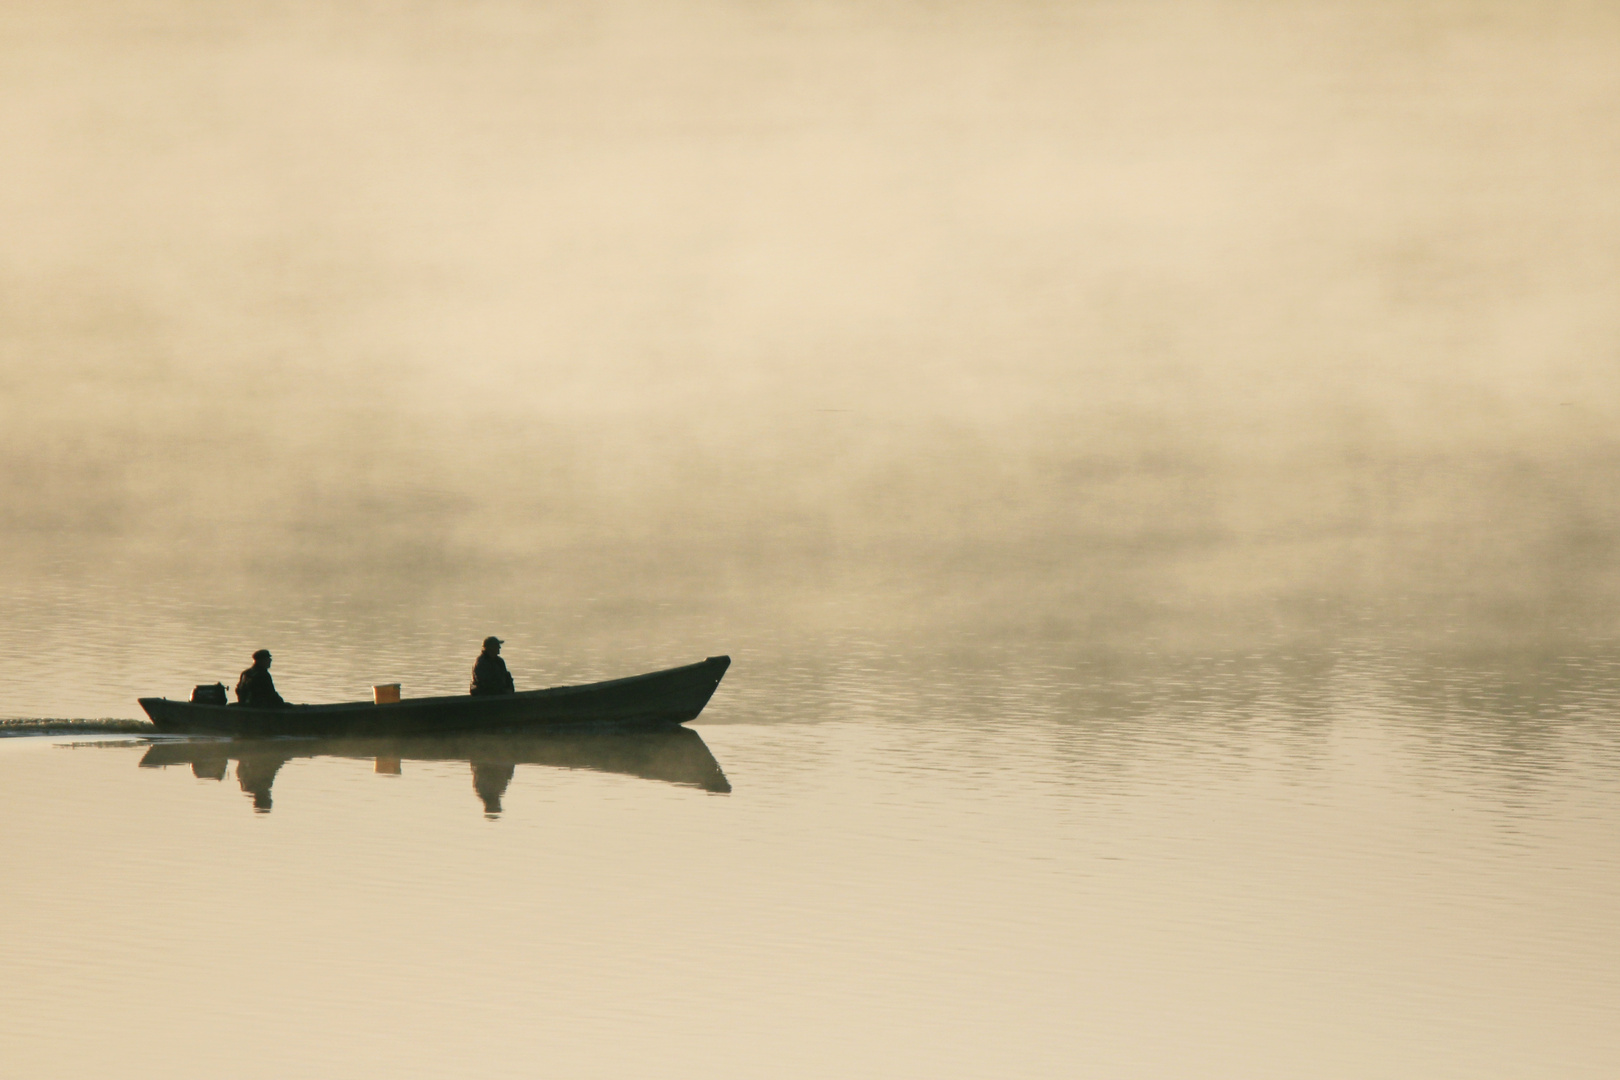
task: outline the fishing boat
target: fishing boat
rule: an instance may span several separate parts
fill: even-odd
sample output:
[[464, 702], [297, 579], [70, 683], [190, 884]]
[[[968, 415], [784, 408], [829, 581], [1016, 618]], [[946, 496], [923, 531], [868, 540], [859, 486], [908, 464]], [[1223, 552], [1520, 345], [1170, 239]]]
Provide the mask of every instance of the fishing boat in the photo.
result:
[[483, 731], [535, 731], [587, 726], [639, 727], [674, 726], [696, 718], [709, 701], [730, 664], [728, 656], [714, 656], [699, 663], [614, 680], [488, 696], [465, 695], [412, 698], [381, 704], [366, 701], [264, 708], [150, 698], [138, 700], [160, 733], [260, 738], [290, 736], [323, 738], [431, 734]]

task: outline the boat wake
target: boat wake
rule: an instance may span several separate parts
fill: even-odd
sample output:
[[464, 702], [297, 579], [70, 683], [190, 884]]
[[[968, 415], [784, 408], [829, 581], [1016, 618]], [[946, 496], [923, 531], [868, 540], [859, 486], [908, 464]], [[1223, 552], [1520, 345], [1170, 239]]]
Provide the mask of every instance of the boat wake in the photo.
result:
[[106, 718], [98, 719], [25, 719], [0, 719], [0, 738], [38, 736], [83, 735], [117, 734], [122, 735], [141, 735], [154, 734], [156, 730], [151, 722], [129, 719]]

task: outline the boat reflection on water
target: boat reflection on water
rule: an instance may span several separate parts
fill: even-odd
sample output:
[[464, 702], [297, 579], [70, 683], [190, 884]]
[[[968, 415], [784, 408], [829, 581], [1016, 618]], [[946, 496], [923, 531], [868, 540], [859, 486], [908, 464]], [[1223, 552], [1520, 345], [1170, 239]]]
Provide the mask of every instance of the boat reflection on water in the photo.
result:
[[471, 768], [473, 788], [490, 817], [502, 812], [502, 800], [519, 764], [614, 773], [698, 788], [714, 794], [732, 790], [720, 766], [698, 733], [678, 726], [661, 730], [542, 734], [495, 733], [385, 738], [236, 740], [210, 739], [156, 742], [139, 761], [144, 769], [188, 764], [196, 777], [222, 781], [235, 761], [237, 780], [259, 813], [272, 809], [272, 785], [283, 764], [297, 758], [332, 757], [374, 760], [377, 773], [400, 775], [405, 761], [467, 761]]

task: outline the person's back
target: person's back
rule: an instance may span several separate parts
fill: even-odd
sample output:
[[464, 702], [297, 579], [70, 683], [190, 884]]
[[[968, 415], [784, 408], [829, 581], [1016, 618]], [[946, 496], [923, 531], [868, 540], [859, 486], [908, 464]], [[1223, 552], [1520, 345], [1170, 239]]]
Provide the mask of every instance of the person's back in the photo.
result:
[[469, 691], [474, 696], [509, 694], [515, 692], [514, 683], [504, 661], [499, 654], [502, 642], [493, 636], [485, 639], [482, 651], [474, 665]]
[[235, 688], [238, 705], [252, 707], [281, 707], [286, 703], [276, 690], [268, 669], [271, 662], [271, 654], [262, 648], [253, 654], [254, 664], [242, 673]]

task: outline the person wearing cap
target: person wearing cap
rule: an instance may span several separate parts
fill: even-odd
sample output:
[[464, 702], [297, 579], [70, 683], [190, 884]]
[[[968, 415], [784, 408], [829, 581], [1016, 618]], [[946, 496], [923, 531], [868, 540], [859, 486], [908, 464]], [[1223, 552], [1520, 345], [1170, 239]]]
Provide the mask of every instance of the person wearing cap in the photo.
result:
[[503, 641], [491, 635], [484, 640], [483, 649], [474, 665], [469, 693], [473, 695], [491, 695], [510, 694], [515, 691], [514, 683], [504, 661], [499, 654]]
[[276, 690], [269, 671], [272, 657], [268, 650], [260, 649], [253, 654], [253, 665], [242, 673], [235, 688], [237, 704], [252, 707], [281, 707], [286, 703]]

